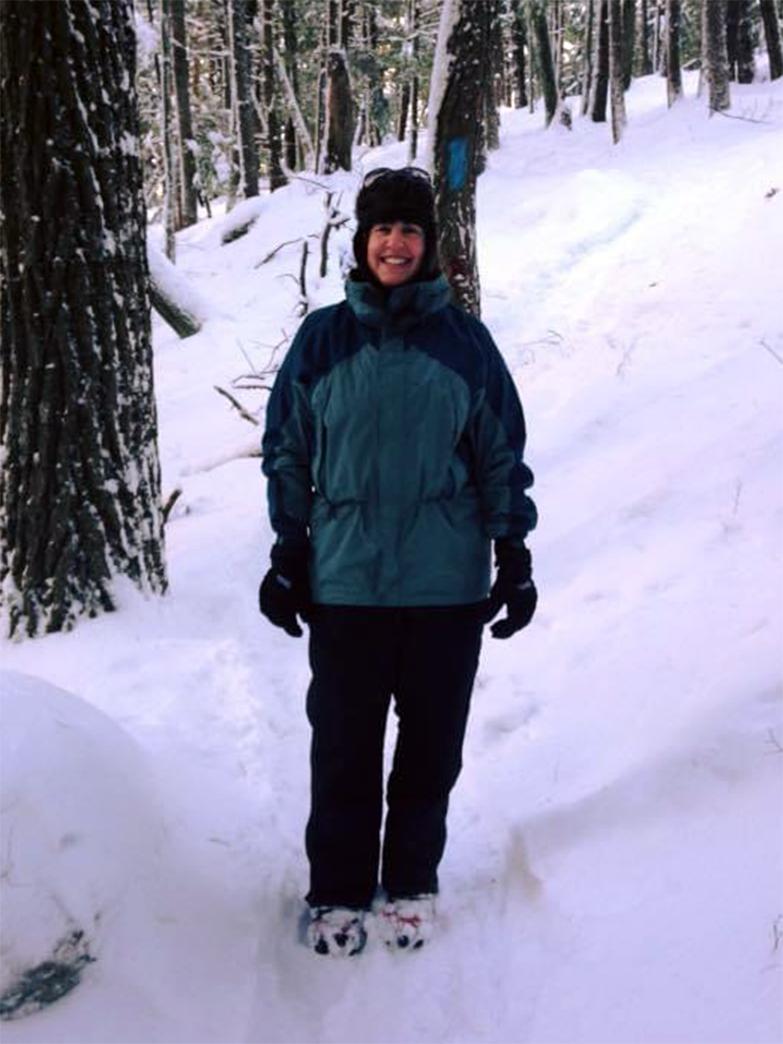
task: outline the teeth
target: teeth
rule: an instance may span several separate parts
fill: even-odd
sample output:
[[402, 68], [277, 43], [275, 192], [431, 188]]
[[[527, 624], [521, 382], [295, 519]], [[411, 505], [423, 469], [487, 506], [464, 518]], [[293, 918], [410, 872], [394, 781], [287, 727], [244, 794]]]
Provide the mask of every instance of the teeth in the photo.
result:
[[403, 265], [409, 263], [409, 259], [397, 258], [383, 258], [384, 263], [388, 264], [397, 265]]

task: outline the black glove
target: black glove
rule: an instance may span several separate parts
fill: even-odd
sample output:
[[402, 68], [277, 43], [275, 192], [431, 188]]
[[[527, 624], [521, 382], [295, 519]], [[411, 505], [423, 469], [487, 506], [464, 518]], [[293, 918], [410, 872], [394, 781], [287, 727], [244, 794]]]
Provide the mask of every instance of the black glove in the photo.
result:
[[531, 559], [529, 551], [525, 548], [514, 547], [499, 539], [495, 545], [497, 573], [495, 581], [491, 589], [484, 618], [485, 624], [493, 619], [505, 605], [508, 615], [490, 627], [492, 637], [504, 639], [509, 637], [529, 624], [535, 612], [538, 596], [531, 575]]
[[276, 626], [280, 627], [293, 637], [300, 637], [303, 633], [296, 616], [307, 622], [311, 605], [308, 563], [308, 552], [300, 550], [296, 552], [286, 551], [276, 544], [272, 551], [272, 566], [263, 579], [259, 589], [259, 609]]

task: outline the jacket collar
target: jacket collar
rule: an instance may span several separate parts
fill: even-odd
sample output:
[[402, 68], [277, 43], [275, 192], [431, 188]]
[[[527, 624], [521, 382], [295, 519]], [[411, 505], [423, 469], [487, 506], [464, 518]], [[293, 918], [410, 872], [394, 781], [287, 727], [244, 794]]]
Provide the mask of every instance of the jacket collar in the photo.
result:
[[416, 325], [428, 316], [444, 308], [451, 300], [451, 290], [445, 277], [441, 275], [434, 280], [408, 283], [387, 291], [368, 282], [359, 282], [349, 279], [346, 284], [346, 297], [349, 305], [359, 321], [373, 328], [392, 328], [399, 331], [405, 331]]

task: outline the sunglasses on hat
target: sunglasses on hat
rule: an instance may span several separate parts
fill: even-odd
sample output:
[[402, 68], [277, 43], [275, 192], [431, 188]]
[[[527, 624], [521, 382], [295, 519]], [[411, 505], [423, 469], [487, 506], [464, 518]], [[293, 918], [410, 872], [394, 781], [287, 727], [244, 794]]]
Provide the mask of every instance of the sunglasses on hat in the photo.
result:
[[362, 188], [366, 188], [390, 176], [393, 176], [414, 182], [423, 182], [430, 186], [432, 185], [430, 174], [422, 168], [414, 166], [409, 166], [404, 168], [396, 169], [385, 167], [377, 168], [367, 173], [362, 182]]

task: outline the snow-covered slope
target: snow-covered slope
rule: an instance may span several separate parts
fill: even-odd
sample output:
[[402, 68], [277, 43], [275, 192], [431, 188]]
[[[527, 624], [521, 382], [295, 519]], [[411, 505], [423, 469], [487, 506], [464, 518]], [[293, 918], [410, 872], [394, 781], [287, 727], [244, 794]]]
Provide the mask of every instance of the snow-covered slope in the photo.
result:
[[[427, 950], [400, 958], [374, 945], [358, 960], [337, 965], [313, 956], [297, 943], [297, 920], [307, 875], [300, 841], [307, 809], [306, 647], [258, 618], [255, 593], [271, 541], [256, 450], [260, 434], [213, 390], [219, 384], [262, 419], [263, 394], [230, 388], [233, 379], [266, 366], [275, 345], [295, 330], [301, 242], [255, 267], [276, 245], [321, 231], [324, 192], [303, 180], [268, 199], [248, 236], [221, 247], [221, 217], [180, 235], [178, 266], [195, 288], [208, 319], [201, 334], [182, 342], [160, 324], [154, 331], [165, 492], [182, 488], [167, 529], [171, 592], [155, 603], [126, 592], [120, 613], [80, 625], [74, 633], [3, 648], [3, 664], [66, 688], [114, 720], [140, 746], [156, 795], [154, 880], [116, 896], [98, 956], [71, 995], [41, 1013], [3, 1026], [6, 1044], [26, 1042], [660, 1042], [771, 1042], [780, 1039], [783, 906], [781, 651], [783, 640], [783, 464], [780, 416], [783, 400], [783, 83], [734, 87], [732, 116], [708, 119], [689, 79], [686, 101], [667, 113], [660, 78], [633, 84], [627, 139], [612, 148], [607, 129], [578, 119], [572, 132], [541, 129], [541, 115], [504, 111], [502, 144], [480, 181], [478, 206], [483, 313], [518, 380], [526, 411], [541, 523], [531, 542], [542, 602], [533, 625], [508, 643], [486, 640], [442, 878], [442, 934]], [[337, 299], [349, 228], [333, 234], [329, 275], [315, 277], [318, 242], [312, 238], [307, 283], [313, 306]], [[405, 161], [395, 144], [361, 157], [362, 168]], [[356, 175], [329, 179], [350, 212]], [[14, 838], [3, 842], [1, 885], [14, 854]], [[102, 797], [74, 776], [73, 789], [103, 807]], [[31, 760], [31, 790], [41, 765]]]

